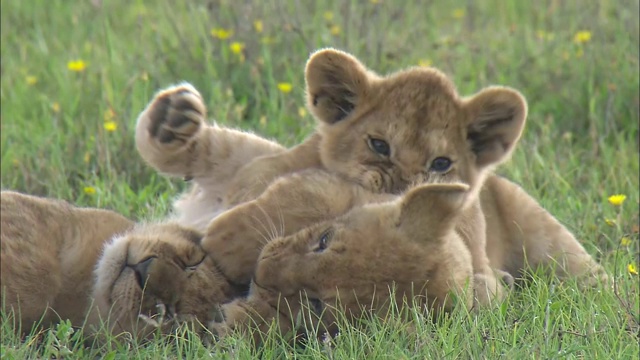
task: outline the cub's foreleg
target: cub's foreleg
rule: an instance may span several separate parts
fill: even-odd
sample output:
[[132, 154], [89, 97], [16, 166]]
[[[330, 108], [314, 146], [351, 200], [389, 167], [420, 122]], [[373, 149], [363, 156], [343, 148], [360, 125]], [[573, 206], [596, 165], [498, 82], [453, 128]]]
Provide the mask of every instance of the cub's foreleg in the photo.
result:
[[512, 276], [505, 272], [493, 268], [488, 256], [486, 248], [487, 240], [487, 235], [486, 230], [487, 226], [479, 200], [476, 200], [465, 209], [456, 227], [456, 230], [463, 240], [470, 251], [474, 276], [474, 302], [476, 305], [483, 306], [489, 305], [493, 302], [498, 302], [504, 299], [507, 294], [507, 289], [513, 285], [514, 281]]
[[206, 107], [200, 94], [192, 85], [186, 83], [170, 87], [159, 92], [138, 117], [136, 128], [136, 146], [143, 159], [160, 172], [175, 176], [193, 179], [203, 188], [224, 184], [235, 175], [238, 169], [257, 157], [281, 152], [285, 148], [278, 144], [249, 133], [217, 126], [206, 122]]

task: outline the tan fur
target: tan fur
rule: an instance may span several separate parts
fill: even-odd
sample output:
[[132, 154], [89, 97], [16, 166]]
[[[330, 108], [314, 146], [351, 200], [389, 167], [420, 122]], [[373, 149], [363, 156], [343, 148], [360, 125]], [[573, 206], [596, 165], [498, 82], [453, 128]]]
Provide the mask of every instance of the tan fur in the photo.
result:
[[3, 300], [3, 315], [13, 311], [17, 319], [20, 320], [23, 332], [28, 332], [34, 323], [38, 323], [42, 319], [41, 325], [46, 326], [61, 319], [70, 319], [74, 325], [83, 325], [91, 300], [91, 292], [93, 280], [93, 269], [100, 254], [102, 246], [113, 234], [125, 232], [133, 226], [132, 222], [117, 213], [110, 211], [75, 207], [63, 201], [41, 198], [8, 191], [1, 191], [0, 249], [1, 285]]
[[[449, 79], [434, 68], [411, 68], [383, 77], [374, 74], [350, 54], [326, 48], [312, 55], [306, 66], [308, 107], [318, 120], [318, 130], [302, 143], [288, 150], [249, 134], [205, 124], [206, 115], [201, 96], [189, 85], [180, 85], [160, 92], [138, 119], [136, 142], [142, 157], [159, 171], [192, 178], [195, 183], [193, 192], [183, 197], [176, 207], [180, 215], [196, 211], [200, 219], [215, 218], [207, 228], [202, 247], [219, 263], [222, 271], [236, 281], [247, 283], [253, 274], [260, 248], [272, 238], [289, 235], [298, 230], [345, 213], [354, 206], [334, 192], [334, 187], [316, 187], [295, 176], [285, 176], [306, 169], [322, 169], [374, 193], [400, 193], [416, 183], [462, 182], [471, 185], [471, 198], [457, 223], [456, 230], [470, 249], [475, 276], [476, 296], [479, 303], [485, 304], [506, 294], [500, 280], [510, 283], [526, 268], [558, 263], [560, 276], [584, 275], [593, 279], [607, 278], [603, 270], [568, 231], [516, 185], [492, 174], [493, 168], [510, 157], [524, 127], [528, 107], [521, 94], [511, 88], [492, 86], [468, 98], [460, 97]], [[389, 149], [389, 154], [375, 150], [372, 139], [384, 140]], [[451, 166], [443, 171], [435, 166], [444, 158], [451, 161]], [[203, 202], [215, 208], [212, 212], [205, 210]]]
[[[282, 334], [293, 331], [299, 316], [309, 316], [309, 312], [301, 311], [306, 307], [311, 307], [311, 324], [319, 317], [323, 329], [332, 332], [336, 330], [337, 310], [346, 315], [348, 320], [360, 318], [363, 312], [372, 313], [385, 318], [389, 311], [392, 297], [396, 304], [406, 304], [432, 310], [434, 315], [443, 310], [450, 311], [457, 301], [469, 309], [472, 305], [472, 278], [471, 256], [463, 241], [454, 230], [455, 220], [463, 204], [468, 186], [459, 184], [429, 184], [412, 189], [404, 196], [394, 200], [357, 207], [341, 217], [314, 225], [286, 237], [276, 239], [268, 243], [259, 256], [250, 295], [245, 299], [239, 299], [221, 307], [221, 319], [210, 326], [221, 337], [234, 330], [253, 333], [254, 340], [258, 343], [274, 319]], [[333, 180], [321, 173], [313, 173], [306, 176], [318, 183]]]
[[[228, 301], [242, 294], [240, 289], [223, 277], [210, 257], [206, 257], [199, 244], [202, 234], [174, 223], [142, 224], [122, 236], [116, 237], [105, 246], [103, 255], [97, 265], [94, 294], [97, 311], [92, 314], [94, 318], [99, 317], [103, 322], [107, 320], [113, 333], [131, 332], [143, 338], [158, 327], [169, 329], [178, 323], [169, 320], [188, 320], [193, 318], [205, 323], [211, 320], [211, 309], [213, 305]], [[154, 320], [149, 322], [141, 321], [139, 314]], [[165, 314], [161, 314], [160, 307], [164, 308]]]
[[[191, 191], [176, 202], [175, 207], [178, 212], [177, 222], [204, 232], [211, 219], [225, 209], [224, 201], [235, 176], [242, 167], [257, 157], [266, 154], [276, 154], [286, 150], [282, 146], [249, 133], [212, 125], [205, 125], [203, 121], [206, 117], [206, 110], [200, 95], [190, 84], [182, 84], [158, 93], [154, 100], [140, 116], [136, 130], [136, 144], [139, 152], [147, 162], [163, 173], [188, 179], [193, 179], [197, 184]], [[259, 182], [260, 175], [251, 178]]]
[[[88, 334], [100, 331], [104, 324], [114, 333], [129, 332], [141, 337], [149, 335], [159, 327], [168, 331], [180, 322], [172, 321], [196, 319], [204, 323], [212, 320], [211, 307], [241, 295], [243, 289], [231, 283], [220, 274], [215, 263], [200, 247], [201, 233], [173, 223], [136, 225], [113, 211], [75, 207], [63, 201], [36, 197], [3, 190], [1, 194], [1, 285], [4, 302], [3, 315], [13, 311], [26, 334], [36, 322], [44, 327], [63, 319], [69, 319], [74, 326], [85, 326]], [[167, 311], [162, 320], [158, 305]]]

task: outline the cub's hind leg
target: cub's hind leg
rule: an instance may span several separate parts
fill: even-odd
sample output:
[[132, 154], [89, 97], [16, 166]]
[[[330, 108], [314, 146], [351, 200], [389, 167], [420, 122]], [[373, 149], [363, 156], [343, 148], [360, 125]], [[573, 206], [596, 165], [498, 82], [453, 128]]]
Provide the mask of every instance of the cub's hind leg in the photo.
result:
[[604, 268], [589, 254], [572, 233], [519, 186], [503, 178], [493, 176], [487, 180], [483, 204], [488, 226], [488, 233], [495, 231], [499, 236], [488, 236], [488, 239], [494, 239], [500, 243], [488, 244], [488, 252], [502, 252], [493, 258], [500, 258], [500, 267], [517, 276], [528, 269], [544, 268], [552, 271], [560, 278], [575, 277], [581, 284], [589, 286], [608, 281], [609, 277]]
[[14, 209], [11, 194], [2, 192], [2, 221], [0, 240], [0, 297], [3, 315], [13, 312], [15, 319], [21, 322], [22, 332], [28, 332], [34, 323], [42, 319], [42, 325], [47, 326], [58, 318], [50, 308], [62, 289], [62, 271], [58, 252], [59, 245], [56, 241], [56, 234], [49, 234], [52, 239], [48, 239], [39, 232], [38, 224], [32, 224], [26, 219], [30, 214]]

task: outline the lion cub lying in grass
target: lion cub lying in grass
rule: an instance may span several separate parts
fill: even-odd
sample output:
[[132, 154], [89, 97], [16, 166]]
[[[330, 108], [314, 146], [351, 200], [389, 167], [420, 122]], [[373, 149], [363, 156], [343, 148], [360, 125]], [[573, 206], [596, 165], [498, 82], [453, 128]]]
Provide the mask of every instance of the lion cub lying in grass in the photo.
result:
[[22, 332], [27, 334], [35, 323], [45, 327], [62, 319], [69, 319], [74, 326], [85, 326], [89, 333], [100, 330], [104, 323], [112, 333], [130, 332], [144, 338], [163, 324], [167, 331], [177, 322], [163, 321], [177, 314], [187, 318], [194, 317], [203, 322], [212, 320], [211, 308], [245, 293], [246, 288], [239, 288], [221, 276], [211, 258], [206, 256], [200, 245], [201, 234], [173, 223], [137, 225], [113, 211], [75, 207], [63, 201], [36, 197], [3, 190], [1, 194], [1, 276], [0, 285], [3, 297], [3, 315], [11, 313], [20, 321]]
[[527, 112], [526, 101], [516, 90], [503, 87], [489, 87], [468, 98], [460, 97], [449, 79], [433, 68], [412, 68], [384, 77], [377, 76], [350, 54], [326, 48], [312, 55], [306, 66], [307, 99], [309, 108], [318, 121], [317, 131], [301, 144], [289, 149], [251, 134], [206, 124], [206, 108], [198, 91], [187, 84], [160, 91], [139, 117], [136, 132], [136, 144], [142, 157], [160, 172], [195, 180], [193, 189], [175, 203], [182, 221], [206, 232], [202, 247], [218, 262], [222, 272], [235, 281], [249, 283], [261, 249], [273, 237], [290, 235], [305, 227], [346, 213], [356, 204], [332, 195], [332, 187], [318, 187], [301, 179], [294, 183], [286, 175], [312, 168], [325, 170], [370, 192], [399, 194], [413, 184], [427, 183], [462, 182], [471, 186], [471, 198], [458, 220], [455, 228], [471, 252], [477, 299], [482, 305], [505, 295], [500, 279], [510, 284], [528, 268], [552, 267], [560, 277], [579, 276], [589, 283], [607, 279], [607, 275], [568, 230], [517, 185], [493, 174], [493, 169], [510, 156], [523, 130]]
[[[454, 230], [455, 222], [466, 198], [468, 186], [461, 184], [427, 184], [412, 189], [403, 196], [388, 201], [356, 207], [337, 219], [315, 224], [291, 235], [270, 241], [260, 253], [249, 296], [221, 306], [219, 322], [212, 323], [210, 329], [221, 337], [234, 330], [253, 334], [256, 343], [269, 328], [274, 319], [282, 335], [294, 330], [298, 316], [307, 316], [303, 309], [311, 305], [312, 323], [319, 318], [322, 331], [336, 332], [337, 310], [349, 320], [359, 318], [363, 312], [370, 312], [384, 318], [390, 310], [392, 294], [396, 304], [415, 305], [423, 309], [431, 309], [434, 316], [440, 311], [451, 311], [456, 302], [468, 309], [473, 305], [472, 286], [473, 276], [470, 253], [461, 239]], [[327, 186], [332, 186], [336, 179], [323, 172], [314, 172], [305, 176], [317, 184], [326, 182]], [[338, 189], [338, 194], [345, 197], [363, 195], [356, 187]]]
[[[284, 316], [279, 325], [284, 332], [292, 329], [292, 321], [300, 311], [300, 293], [312, 296], [318, 305], [328, 309], [321, 321], [328, 329], [334, 326], [335, 309], [347, 310], [348, 316], [357, 316], [362, 310], [361, 303], [370, 306], [368, 310], [384, 316], [392, 288], [397, 299], [439, 311], [453, 309], [455, 298], [465, 307], [471, 307], [472, 272], [469, 251], [453, 229], [454, 220], [465, 200], [468, 186], [461, 184], [426, 185], [412, 190], [402, 198], [368, 193], [348, 182], [336, 182], [336, 177], [324, 172], [311, 170], [299, 176], [318, 185], [335, 186], [341, 197], [368, 204], [356, 208], [340, 219], [314, 225], [288, 237], [271, 241], [263, 251], [249, 297], [224, 305], [222, 311], [225, 322], [214, 322], [217, 306], [244, 295], [246, 289], [229, 281], [200, 246], [202, 234], [173, 223], [145, 224], [138, 225], [111, 211], [73, 207], [65, 202], [2, 191], [1, 241], [2, 270], [1, 287], [5, 298], [3, 314], [12, 312], [21, 322], [24, 333], [42, 318], [44, 327], [61, 319], [70, 319], [75, 326], [84, 325], [89, 334], [96, 333], [104, 323], [112, 334], [128, 332], [142, 339], [159, 330], [166, 333], [182, 321], [194, 321], [203, 325], [209, 324], [220, 336], [235, 328], [255, 327], [264, 332], [272, 320]], [[288, 299], [290, 308], [275, 312], [281, 304], [279, 299]]]
[[42, 324], [47, 326], [60, 318], [69, 319], [75, 324], [82, 324], [86, 318], [90, 303], [91, 290], [93, 286], [93, 269], [100, 256], [103, 244], [115, 234], [125, 232], [133, 227], [133, 222], [114, 212], [105, 210], [76, 208], [64, 201], [40, 198], [9, 191], [2, 191], [0, 197], [1, 208], [0, 217], [0, 247], [1, 285], [3, 300], [3, 313], [13, 310], [15, 314], [21, 321], [23, 329], [28, 332], [32, 325], [42, 319]]

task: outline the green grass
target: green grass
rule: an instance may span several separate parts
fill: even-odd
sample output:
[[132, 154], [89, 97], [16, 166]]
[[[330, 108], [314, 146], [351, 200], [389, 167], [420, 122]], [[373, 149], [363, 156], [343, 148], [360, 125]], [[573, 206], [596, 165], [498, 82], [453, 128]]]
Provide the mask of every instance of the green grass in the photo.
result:
[[[332, 345], [314, 342], [301, 350], [273, 340], [263, 350], [264, 357], [337, 358], [639, 358], [640, 289], [638, 275], [628, 274], [629, 263], [639, 268], [638, 218], [640, 82], [638, 0], [453, 1], [352, 1], [348, 0], [310, 1], [127, 1], [1, 0], [1, 188], [66, 199], [81, 205], [110, 208], [137, 219], [159, 218], [167, 213], [171, 199], [186, 185], [158, 175], [137, 156], [133, 136], [135, 119], [157, 89], [184, 80], [194, 83], [206, 100], [212, 117], [222, 124], [247, 129], [292, 145], [313, 131], [313, 118], [299, 110], [304, 106], [303, 67], [309, 52], [323, 46], [339, 47], [353, 53], [380, 74], [427, 61], [452, 76], [462, 94], [470, 94], [491, 83], [517, 87], [529, 100], [529, 119], [525, 134], [512, 160], [498, 171], [519, 183], [582, 239], [588, 251], [600, 260], [617, 281], [617, 290], [580, 291], [575, 285], [537, 276], [530, 286], [513, 294], [500, 308], [475, 314], [456, 314], [436, 326], [419, 320], [414, 331], [407, 331], [402, 323], [369, 321], [363, 330], [346, 327]], [[118, 338], [99, 348], [82, 348], [81, 333], [69, 333], [68, 323], [22, 340], [14, 335], [11, 319], [3, 318], [1, 358], [68, 357], [151, 358], [251, 357], [250, 347], [239, 337], [230, 338], [221, 346], [205, 346], [188, 332], [142, 345]], [[83, 72], [68, 71], [67, 63], [78, 58], [89, 64]], [[608, 204], [607, 197], [620, 192], [628, 197], [620, 208]], [[212, 28], [234, 30], [231, 38], [223, 40], [211, 36]], [[591, 39], [579, 44], [573, 40], [578, 31], [590, 31]], [[232, 41], [244, 44], [243, 58], [231, 51]], [[104, 130], [105, 113], [117, 125], [115, 132]], [[291, 93], [279, 92], [277, 83], [292, 83]], [[262, 21], [263, 33], [256, 33], [255, 21]], [[620, 245], [623, 235], [631, 239], [630, 245]], [[613, 227], [604, 219], [615, 219]]]

